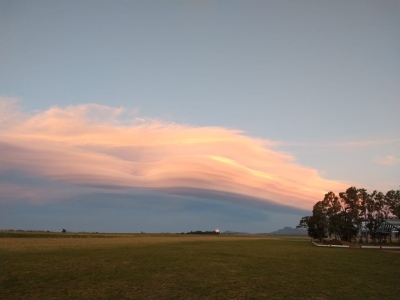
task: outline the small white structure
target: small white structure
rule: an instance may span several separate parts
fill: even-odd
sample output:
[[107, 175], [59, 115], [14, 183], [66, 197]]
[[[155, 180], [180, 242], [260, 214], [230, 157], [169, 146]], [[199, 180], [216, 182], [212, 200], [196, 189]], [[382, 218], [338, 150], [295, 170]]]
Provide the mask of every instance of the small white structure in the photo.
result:
[[400, 219], [385, 219], [378, 228], [377, 227], [376, 233], [389, 237], [392, 242], [392, 237], [399, 239], [400, 223]]

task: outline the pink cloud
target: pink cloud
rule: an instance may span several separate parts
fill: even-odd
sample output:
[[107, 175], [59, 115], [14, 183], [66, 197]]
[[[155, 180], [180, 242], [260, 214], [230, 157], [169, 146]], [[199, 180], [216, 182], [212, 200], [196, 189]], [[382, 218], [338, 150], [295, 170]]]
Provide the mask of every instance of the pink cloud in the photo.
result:
[[398, 164], [400, 161], [400, 159], [395, 157], [396, 156], [388, 155], [384, 157], [377, 160], [379, 161], [376, 161], [380, 164], [384, 165], [391, 166]]
[[[111, 187], [119, 189], [142, 188], [184, 194], [191, 190], [201, 190], [253, 199], [262, 202], [270, 202], [303, 209], [309, 209], [329, 190], [344, 190], [347, 184], [322, 178], [316, 170], [299, 165], [292, 156], [274, 150], [275, 142], [248, 137], [239, 131], [216, 127], [196, 127], [137, 117], [121, 108], [115, 108], [94, 104], [87, 104], [63, 108], [55, 107], [25, 117], [17, 123], [7, 122], [0, 123], [0, 138], [2, 153], [0, 160], [0, 171], [16, 170], [43, 177], [49, 180], [60, 181], [80, 186]], [[6, 119], [2, 111], [0, 121]]]

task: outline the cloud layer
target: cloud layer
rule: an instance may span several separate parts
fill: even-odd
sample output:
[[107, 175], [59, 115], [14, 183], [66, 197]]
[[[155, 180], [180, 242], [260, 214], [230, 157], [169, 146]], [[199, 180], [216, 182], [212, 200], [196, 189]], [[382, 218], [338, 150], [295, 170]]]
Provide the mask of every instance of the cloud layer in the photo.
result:
[[[321, 199], [324, 193], [330, 190], [343, 190], [347, 184], [322, 178], [316, 170], [299, 165], [292, 156], [275, 150], [276, 143], [247, 136], [239, 131], [216, 127], [196, 127], [166, 122], [154, 119], [141, 118], [124, 109], [92, 104], [64, 107], [53, 107], [45, 111], [24, 115], [12, 100], [1, 98], [0, 127], [0, 172], [21, 172], [55, 182], [67, 183], [77, 187], [89, 187], [101, 190], [117, 190], [122, 192], [134, 189], [143, 189], [179, 195], [188, 195], [196, 197], [213, 196], [224, 196], [224, 199], [245, 199], [261, 203], [269, 203], [309, 210], [315, 202]], [[17, 197], [19, 193], [29, 196], [30, 190], [21, 183], [2, 183], [0, 189]], [[36, 186], [31, 193], [38, 193]]]

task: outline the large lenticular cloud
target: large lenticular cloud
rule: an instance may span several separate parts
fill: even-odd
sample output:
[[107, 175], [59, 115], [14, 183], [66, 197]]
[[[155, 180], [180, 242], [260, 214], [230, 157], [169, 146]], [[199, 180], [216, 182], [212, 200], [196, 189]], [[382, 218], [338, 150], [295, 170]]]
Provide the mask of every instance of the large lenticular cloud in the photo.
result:
[[[43, 112], [37, 112], [30, 115], [24, 115], [18, 111], [12, 101], [1, 100], [0, 131], [0, 171], [5, 172], [14, 170], [56, 181], [66, 182], [73, 185], [122, 190], [136, 188], [153, 190], [180, 195], [226, 195], [225, 200], [230, 197], [278, 204], [308, 210], [326, 191], [344, 189], [343, 183], [323, 179], [316, 170], [297, 165], [291, 156], [272, 150], [274, 143], [249, 137], [238, 131], [215, 127], [195, 127], [136, 117], [127, 118], [127, 113], [123, 109], [91, 104], [63, 108], [53, 107]], [[0, 186], [4, 191], [7, 186]]]

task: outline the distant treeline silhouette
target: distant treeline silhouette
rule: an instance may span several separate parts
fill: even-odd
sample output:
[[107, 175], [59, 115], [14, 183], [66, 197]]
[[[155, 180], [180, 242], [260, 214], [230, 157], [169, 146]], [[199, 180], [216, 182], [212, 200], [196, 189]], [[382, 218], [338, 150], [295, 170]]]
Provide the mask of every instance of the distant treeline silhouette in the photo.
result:
[[221, 234], [217, 231], [192, 231], [185, 233], [188, 234], [203, 234], [213, 235], [217, 235]]

